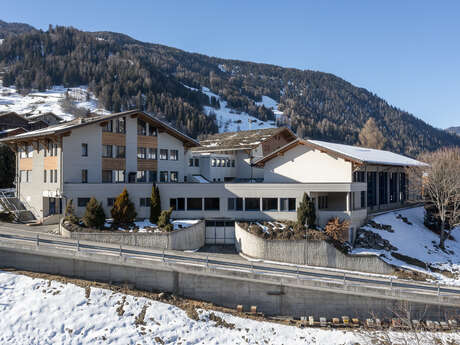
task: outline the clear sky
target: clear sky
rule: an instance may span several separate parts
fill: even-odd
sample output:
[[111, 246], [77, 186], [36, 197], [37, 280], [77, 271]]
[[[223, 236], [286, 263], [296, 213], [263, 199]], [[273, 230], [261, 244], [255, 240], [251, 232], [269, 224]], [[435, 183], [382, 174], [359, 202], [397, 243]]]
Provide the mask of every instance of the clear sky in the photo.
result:
[[460, 1], [389, 0], [381, 1], [365, 0], [320, 1], [222, 0], [207, 1], [143, 0], [134, 1], [118, 0], [38, 1], [4, 0], [1, 5], [0, 19], [10, 22], [23, 22], [45, 30], [49, 24], [70, 25], [86, 31], [112, 31], [125, 33], [139, 40], [162, 44], [213, 56], [261, 62], [291, 67], [329, 72], [379, 95], [391, 104], [408, 111], [437, 127], [443, 128], [460, 124]]

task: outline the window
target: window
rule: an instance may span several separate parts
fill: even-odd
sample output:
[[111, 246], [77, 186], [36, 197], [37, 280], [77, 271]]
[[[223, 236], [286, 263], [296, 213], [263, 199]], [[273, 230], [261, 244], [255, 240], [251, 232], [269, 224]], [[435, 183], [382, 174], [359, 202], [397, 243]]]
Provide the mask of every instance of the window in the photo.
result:
[[220, 208], [220, 199], [218, 198], [204, 198], [204, 206], [205, 210], [219, 210]]
[[216, 161], [216, 165], [217, 167], [221, 167], [221, 159], [217, 159]]
[[79, 198], [78, 197], [77, 202], [78, 207], [86, 207], [87, 203], [89, 202], [90, 198]]
[[[30, 182], [31, 172], [32, 171], [26, 170], [21, 170], [20, 173], [20, 182], [25, 183], [26, 183]], [[50, 182], [52, 182], [51, 180]]]
[[294, 198], [280, 198], [280, 211], [289, 211], [291, 212], [296, 210], [296, 199]]
[[194, 160], [195, 159], [191, 158], [189, 160], [189, 167], [193, 167], [194, 165]]
[[400, 173], [400, 199], [401, 201], [405, 201], [407, 197], [406, 184], [406, 174], [404, 173]]
[[112, 183], [113, 181], [113, 175], [112, 170], [102, 170], [102, 183]]
[[235, 167], [235, 160], [232, 160], [232, 167]]
[[211, 166], [214, 167], [216, 166], [216, 159], [212, 158], [214, 159], [211, 159]]
[[146, 136], [147, 132], [147, 126], [144, 120], [138, 119], [137, 122], [137, 134], [142, 136]]
[[242, 211], [243, 209], [243, 199], [241, 198], [228, 198], [228, 210], [231, 211], [231, 210], [238, 211]]
[[136, 182], [139, 183], [143, 183], [147, 182], [147, 176], [146, 171], [137, 171], [136, 178]]
[[382, 204], [387, 204], [388, 202], [388, 173], [386, 172], [379, 172], [379, 203]]
[[134, 183], [136, 182], [136, 178], [137, 174], [136, 172], [129, 172], [128, 175], [128, 183]]
[[248, 211], [259, 211], [260, 209], [260, 198], [245, 198], [245, 210]]
[[160, 149], [160, 160], [168, 160], [168, 149]]
[[[53, 144], [53, 154], [51, 155], [56, 156], [57, 156], [58, 145], [57, 144]], [[32, 150], [28, 153], [30, 154], [29, 157], [32, 157], [32, 154], [33, 150]]]
[[82, 157], [87, 157], [88, 155], [88, 144], [86, 143], [82, 143], [81, 145], [82, 153]]
[[109, 120], [102, 129], [103, 132], [113, 132], [113, 120]]
[[157, 136], [157, 130], [156, 128], [149, 124], [149, 136]]
[[57, 170], [54, 170], [54, 183], [57, 183]]
[[120, 117], [116, 119], [116, 132], [119, 133], [126, 133], [126, 118], [124, 117]]
[[187, 210], [202, 210], [202, 198], [187, 198]]
[[116, 198], [107, 198], [107, 206], [109, 207], [113, 207], [115, 202]]
[[170, 174], [170, 182], [178, 182], [178, 172], [176, 171], [171, 171]]
[[194, 163], [195, 167], [199, 167], [199, 159], [198, 158], [194, 158]]
[[117, 145], [116, 148], [116, 158], [125, 158], [126, 156], [126, 148], [125, 146], [121, 146]]
[[168, 182], [168, 171], [160, 171], [160, 182]]
[[157, 149], [155, 148], [148, 148], [147, 153], [147, 159], [153, 160], [157, 160]]
[[113, 149], [112, 145], [103, 145], [102, 150], [102, 157], [105, 158], [112, 158], [113, 156]]
[[364, 208], [365, 206], [365, 191], [361, 191], [360, 194], [360, 198], [361, 198], [360, 202], [361, 208]]
[[47, 172], [48, 171], [44, 170], [44, 183], [48, 182], [47, 181]]
[[230, 160], [226, 160], [226, 165], [227, 167], [231, 167], [231, 161]]
[[353, 172], [353, 182], [365, 182], [365, 172], [363, 171], [357, 171]]
[[390, 203], [398, 202], [397, 201], [397, 173], [391, 173], [390, 176]]
[[151, 199], [149, 198], [140, 198], [140, 206], [143, 207], [150, 207], [150, 205]]
[[143, 147], [138, 147], [137, 150], [137, 158], [140, 159], [146, 159], [146, 151], [147, 149]]
[[50, 181], [48, 182], [53, 183], [53, 180], [54, 170], [50, 170]]
[[179, 154], [178, 150], [170, 150], [170, 160], [175, 160], [176, 162], [179, 158]]
[[173, 209], [173, 210], [177, 210], [181, 211], [185, 210], [185, 198], [171, 198], [170, 201], [170, 207], [174, 208]]
[[328, 196], [319, 196], [318, 199], [318, 208], [321, 209], [327, 209], [328, 207]]
[[84, 183], [88, 183], [88, 170], [86, 169], [82, 169], [81, 172], [82, 173], [81, 178], [81, 182]]
[[149, 182], [156, 182], [157, 180], [157, 172], [156, 170], [152, 170], [150, 171], [149, 172]]
[[124, 183], [125, 181], [125, 170], [114, 170], [114, 182], [117, 183]]
[[276, 198], [262, 198], [262, 210], [265, 211], [277, 211], [278, 209], [278, 199]]
[[377, 192], [376, 188], [377, 182], [377, 173], [375, 172], [368, 172], [367, 175], [367, 206], [372, 207], [370, 206], [375, 206], [377, 203]]

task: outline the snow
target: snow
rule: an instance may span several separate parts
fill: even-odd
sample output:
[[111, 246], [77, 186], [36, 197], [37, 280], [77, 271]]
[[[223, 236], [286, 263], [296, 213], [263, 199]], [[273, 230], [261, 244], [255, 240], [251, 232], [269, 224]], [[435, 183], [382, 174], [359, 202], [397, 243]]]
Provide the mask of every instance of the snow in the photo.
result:
[[[460, 273], [460, 242], [455, 240], [446, 240], [445, 245], [447, 250], [454, 252], [448, 253], [441, 250], [436, 247], [439, 242], [439, 236], [428, 229], [423, 225], [424, 215], [424, 207], [416, 207], [408, 209], [390, 212], [374, 217], [373, 220], [377, 223], [382, 224], [391, 225], [395, 232], [390, 232], [383, 230], [374, 229], [368, 225], [362, 227], [379, 234], [382, 238], [387, 240], [394, 246], [398, 248], [395, 252], [418, 259], [433, 266], [454, 272]], [[449, 278], [437, 273], [433, 273], [428, 270], [418, 267], [410, 265], [391, 256], [389, 252], [382, 250], [359, 248], [355, 248], [351, 253], [358, 254], [366, 254], [370, 253], [379, 255], [383, 253], [382, 259], [391, 264], [406, 268], [418, 270], [431, 275], [442, 283], [452, 285], [456, 285], [460, 286], [460, 274], [455, 278]], [[397, 217], [400, 213], [402, 217], [406, 217], [412, 225], [407, 224], [401, 219]], [[460, 229], [455, 229], [451, 232], [454, 237]]]
[[[367, 343], [368, 335], [358, 331], [311, 328], [300, 329], [296, 327], [238, 317], [225, 313], [214, 311], [215, 315], [230, 323], [234, 324], [234, 328], [220, 327], [213, 321], [209, 320], [211, 311], [198, 309], [199, 321], [191, 320], [183, 310], [175, 306], [142, 297], [137, 297], [91, 286], [88, 298], [84, 288], [73, 284], [35, 278], [0, 271], [0, 312], [2, 319], [0, 326], [0, 343], [12, 345], [35, 344], [160, 344], [249, 344], [253, 345], [258, 344], [329, 344], [333, 345], [344, 344]], [[435, 333], [444, 342], [436, 342], [442, 344], [460, 342], [460, 333]], [[144, 319], [145, 325], [136, 325], [135, 320], [145, 305], [147, 307]], [[422, 344], [431, 344], [434, 333], [424, 333], [419, 335], [423, 340]], [[388, 332], [393, 341], [402, 335], [397, 332]], [[119, 314], [117, 310], [121, 304], [124, 312]]]
[[224, 65], [223, 64], [219, 64], [218, 67], [222, 72], [226, 73], [227, 71]]
[[283, 116], [283, 112], [279, 110], [278, 109], [278, 105], [280, 104], [273, 99], [267, 96], [262, 96], [262, 101], [260, 102], [256, 102], [256, 105], [264, 105], [266, 108], [271, 109], [274, 113], [277, 120], [278, 120]]
[[426, 164], [393, 152], [368, 148], [327, 142], [315, 140], [307, 140], [311, 143], [325, 148], [368, 163], [379, 164], [384, 164], [400, 166], [422, 166]]
[[[157, 224], [151, 223], [148, 218], [140, 221], [135, 221], [134, 224], [137, 229], [137, 232], [142, 233], [151, 231], [156, 232], [162, 232], [158, 228]], [[171, 224], [173, 225], [173, 230], [179, 230], [177, 229], [187, 228], [201, 221], [197, 219], [190, 220], [184, 219], [185, 220], [171, 220]], [[105, 223], [105, 227], [111, 227], [113, 219], [107, 219]], [[129, 229], [122, 228], [118, 228], [119, 231], [135, 232], [133, 228]]]
[[277, 127], [275, 122], [271, 121], [262, 121], [253, 116], [250, 115], [245, 112], [238, 113], [237, 111], [227, 107], [227, 102], [218, 95], [212, 92], [207, 87], [202, 87], [202, 92], [209, 97], [214, 97], [219, 100], [221, 106], [219, 110], [209, 106], [204, 106], [204, 111], [206, 115], [210, 115], [211, 113], [215, 113], [219, 131], [219, 133], [228, 132], [232, 132]]
[[0, 45], [3, 44], [4, 40], [5, 39], [0, 39]]
[[[3, 86], [3, 83], [0, 79], [0, 112], [13, 112], [30, 116], [43, 114], [50, 112], [61, 117], [66, 121], [73, 119], [73, 115], [64, 111], [61, 106], [60, 101], [64, 99], [67, 90], [75, 106], [88, 109], [93, 113], [102, 115], [109, 114], [109, 112], [99, 107], [97, 99], [92, 93], [88, 91], [87, 86], [81, 86], [74, 88], [67, 89], [62, 86], [54, 86], [50, 89], [44, 92], [32, 92], [24, 96], [19, 93], [14, 86], [10, 87]], [[87, 100], [87, 95], [90, 98]]]

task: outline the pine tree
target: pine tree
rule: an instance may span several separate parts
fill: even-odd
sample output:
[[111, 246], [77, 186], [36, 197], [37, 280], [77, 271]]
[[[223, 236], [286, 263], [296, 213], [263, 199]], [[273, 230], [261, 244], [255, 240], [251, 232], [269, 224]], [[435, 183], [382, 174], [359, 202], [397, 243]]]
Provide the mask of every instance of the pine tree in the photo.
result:
[[111, 213], [113, 220], [113, 225], [125, 225], [133, 223], [137, 215], [134, 204], [130, 201], [128, 193], [126, 187], [121, 194], [117, 198], [114, 203]]
[[309, 196], [304, 192], [302, 200], [299, 204], [298, 208], [297, 209], [297, 221], [300, 226], [304, 226], [306, 221], [307, 217], [308, 208]]
[[306, 221], [309, 229], [314, 229], [316, 228], [316, 212], [315, 205], [312, 199], [307, 196], [308, 199], [306, 213], [307, 213], [306, 217]]
[[170, 222], [170, 217], [172, 213], [173, 209], [172, 206], [169, 210], [165, 210], [161, 212], [160, 216], [158, 219], [158, 223], [157, 225], [164, 230], [170, 232], [173, 230], [173, 226]]
[[90, 200], [86, 206], [86, 210], [84, 216], [82, 217], [82, 221], [85, 226], [91, 228], [103, 229], [106, 218], [104, 211], [101, 204], [92, 196]]
[[79, 220], [77, 216], [75, 215], [74, 210], [73, 203], [73, 199], [70, 199], [67, 203], [65, 211], [65, 220], [68, 221], [73, 224], [78, 224], [79, 222]]
[[364, 147], [372, 148], [377, 149], [383, 149], [385, 146], [387, 141], [379, 129], [374, 119], [370, 117], [361, 130], [359, 134], [359, 138], [360, 144]]
[[156, 224], [157, 224], [159, 218], [161, 213], [161, 204], [159, 188], [154, 184], [152, 187], [151, 199], [150, 206], [150, 222]]
[[13, 186], [14, 179], [15, 175], [15, 154], [10, 150], [8, 146], [0, 143], [0, 160], [3, 164], [0, 164], [0, 188], [9, 188]]

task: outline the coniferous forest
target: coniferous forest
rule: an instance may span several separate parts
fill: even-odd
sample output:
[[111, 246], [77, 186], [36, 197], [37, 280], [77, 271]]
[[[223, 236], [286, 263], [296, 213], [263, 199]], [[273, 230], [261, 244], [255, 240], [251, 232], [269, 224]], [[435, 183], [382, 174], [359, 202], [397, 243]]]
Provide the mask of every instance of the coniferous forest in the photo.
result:
[[425, 150], [434, 150], [441, 146], [460, 145], [460, 137], [433, 127], [412, 115], [388, 104], [384, 100], [364, 89], [356, 87], [342, 79], [328, 73], [279, 67], [272, 65], [216, 58], [155, 44], [141, 42], [122, 34], [107, 32], [85, 32], [70, 27], [52, 26], [46, 31], [15, 27], [17, 32], [9, 32], [0, 25], [0, 33], [4, 38], [0, 48], [0, 67], [3, 72], [3, 82], [5, 86], [14, 85], [24, 93], [32, 89], [44, 90], [54, 85], [74, 86], [87, 85], [106, 109], [115, 112], [135, 108], [139, 108], [160, 116], [180, 130], [194, 137], [218, 131], [215, 118], [204, 114], [202, 106], [220, 107], [217, 100], [208, 98], [200, 89], [206, 87], [226, 100], [229, 106], [238, 111], [244, 111], [264, 121], [276, 119], [272, 111], [255, 103], [261, 101], [262, 95], [268, 96], [280, 103], [279, 108], [285, 115], [278, 121], [279, 125], [288, 125], [298, 136], [352, 144], [359, 144], [359, 133], [369, 118], [373, 118], [378, 128], [386, 139], [384, 148], [414, 156]]

